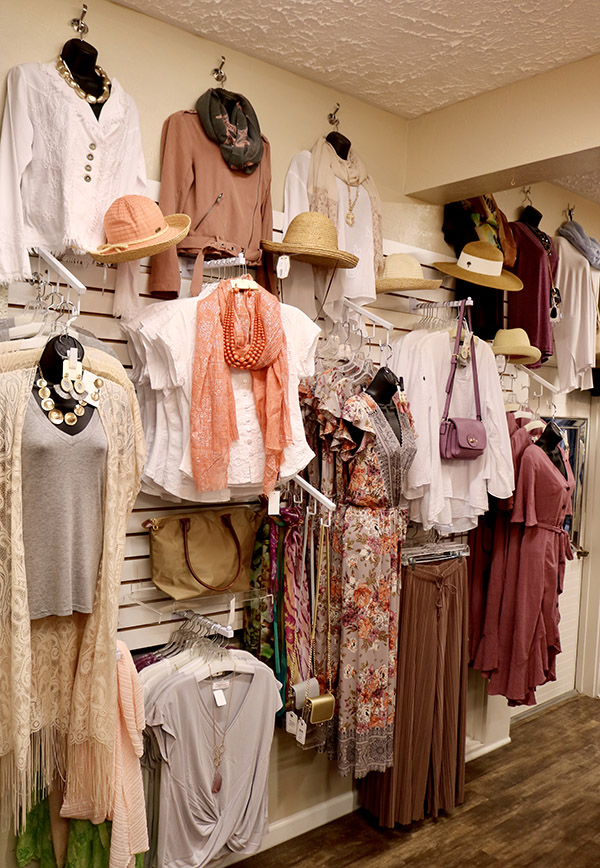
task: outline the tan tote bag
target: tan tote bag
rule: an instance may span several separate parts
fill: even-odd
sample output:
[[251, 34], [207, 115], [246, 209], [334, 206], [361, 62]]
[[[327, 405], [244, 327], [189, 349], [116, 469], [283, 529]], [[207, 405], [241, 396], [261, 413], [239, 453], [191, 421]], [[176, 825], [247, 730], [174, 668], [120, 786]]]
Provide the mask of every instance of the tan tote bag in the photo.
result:
[[251, 560], [256, 534], [264, 516], [264, 511], [245, 506], [232, 506], [222, 509], [203, 509], [193, 513], [172, 515], [148, 520], [142, 524], [149, 529], [152, 581], [162, 590], [176, 600], [249, 590]]

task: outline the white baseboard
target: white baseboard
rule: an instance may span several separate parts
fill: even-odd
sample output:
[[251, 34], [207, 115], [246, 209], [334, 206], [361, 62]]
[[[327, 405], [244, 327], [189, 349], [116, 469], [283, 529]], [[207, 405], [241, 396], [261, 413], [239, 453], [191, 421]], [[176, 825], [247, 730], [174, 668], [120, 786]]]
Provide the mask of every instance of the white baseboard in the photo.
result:
[[[350, 813], [358, 808], [358, 793], [355, 789], [351, 791], [279, 820], [269, 825], [268, 833], [264, 836], [261, 846], [257, 852], [261, 852], [291, 839]], [[222, 868], [238, 862], [247, 857], [240, 855], [233, 855], [221, 864]]]
[[512, 738], [506, 737], [498, 741], [488, 744], [486, 744], [467, 738], [465, 757], [466, 762], [469, 762], [494, 751], [510, 743]]

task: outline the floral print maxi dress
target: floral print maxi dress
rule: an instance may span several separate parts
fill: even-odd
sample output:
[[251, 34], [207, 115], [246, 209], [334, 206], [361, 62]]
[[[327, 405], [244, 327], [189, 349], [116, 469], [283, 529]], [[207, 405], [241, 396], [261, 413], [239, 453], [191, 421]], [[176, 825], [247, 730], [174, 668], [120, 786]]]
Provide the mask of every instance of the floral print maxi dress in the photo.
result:
[[408, 406], [395, 397], [394, 404], [400, 423], [401, 443], [377, 403], [365, 392], [350, 398], [343, 408], [342, 419], [364, 432], [361, 442], [357, 448], [346, 426], [341, 425], [335, 446], [340, 449], [348, 470], [341, 541], [342, 555], [341, 578], [341, 622], [337, 698], [337, 757], [339, 774], [361, 778], [371, 771], [383, 771], [393, 764], [393, 755], [400, 571], [400, 545], [404, 539], [407, 521], [406, 512], [400, 507], [402, 480], [415, 455], [415, 434]]

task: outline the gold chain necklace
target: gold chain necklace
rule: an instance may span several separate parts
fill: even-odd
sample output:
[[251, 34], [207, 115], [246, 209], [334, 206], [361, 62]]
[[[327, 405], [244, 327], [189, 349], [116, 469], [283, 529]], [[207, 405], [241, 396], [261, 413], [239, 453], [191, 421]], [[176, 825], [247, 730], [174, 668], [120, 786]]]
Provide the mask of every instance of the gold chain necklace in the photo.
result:
[[63, 79], [75, 92], [80, 98], [91, 104], [102, 104], [107, 100], [110, 94], [110, 90], [111, 82], [104, 70], [100, 66], [96, 65], [94, 69], [97, 74], [101, 77], [103, 85], [102, 93], [97, 97], [87, 93], [75, 80], [63, 59], [59, 57], [56, 63], [56, 68], [59, 74]]
[[353, 203], [351, 200], [351, 185], [347, 182], [348, 202], [348, 210], [345, 216], [345, 221], [349, 226], [353, 226], [355, 222], [355, 215], [353, 214], [353, 210], [357, 202], [360, 192], [360, 185], [357, 185], [356, 190], [356, 195]]
[[210, 700], [213, 735], [213, 756], [214, 774], [211, 789], [211, 793], [216, 794], [221, 790], [222, 784], [222, 777], [220, 771], [220, 767], [225, 749], [225, 742], [235, 685], [236, 665], [234, 664], [231, 689], [222, 739], [217, 745], [216, 726], [214, 709], [213, 678], [213, 674], [209, 667], [211, 687], [211, 695], [212, 703]]

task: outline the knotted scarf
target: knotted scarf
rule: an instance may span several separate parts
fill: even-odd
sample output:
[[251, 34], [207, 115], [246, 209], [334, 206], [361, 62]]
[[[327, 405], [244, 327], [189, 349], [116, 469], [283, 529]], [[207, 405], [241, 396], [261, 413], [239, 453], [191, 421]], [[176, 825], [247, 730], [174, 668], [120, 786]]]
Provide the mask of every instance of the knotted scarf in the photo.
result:
[[582, 226], [578, 223], [574, 221], [565, 221], [558, 229], [558, 235], [565, 237], [589, 262], [595, 269], [600, 269], [600, 244], [595, 238], [588, 236]]
[[336, 178], [340, 179], [351, 187], [363, 186], [370, 198], [372, 213], [375, 276], [379, 274], [383, 264], [381, 202], [375, 184], [362, 159], [352, 147], [346, 160], [341, 159], [325, 137], [320, 137], [311, 150], [307, 187], [310, 210], [319, 212], [329, 217], [336, 227], [338, 222], [338, 198]]
[[219, 88], [210, 89], [200, 96], [196, 104], [196, 110], [205, 133], [213, 141], [219, 145], [223, 158], [230, 169], [252, 174], [262, 159], [264, 147], [258, 118], [250, 102], [242, 95]]
[[236, 350], [243, 355], [251, 342], [256, 324], [260, 319], [266, 336], [266, 343], [260, 358], [251, 369], [254, 400], [264, 443], [265, 461], [263, 493], [268, 494], [275, 486], [285, 447], [292, 443], [288, 398], [288, 372], [287, 345], [281, 318], [280, 303], [272, 294], [261, 288], [236, 292], [230, 280], [223, 280], [212, 294], [198, 302], [190, 420], [191, 426], [190, 448], [194, 477], [198, 491], [212, 491], [226, 488], [231, 443], [239, 438], [236, 419], [235, 402], [229, 367], [225, 361], [223, 323], [229, 295], [234, 292], [233, 336]]

